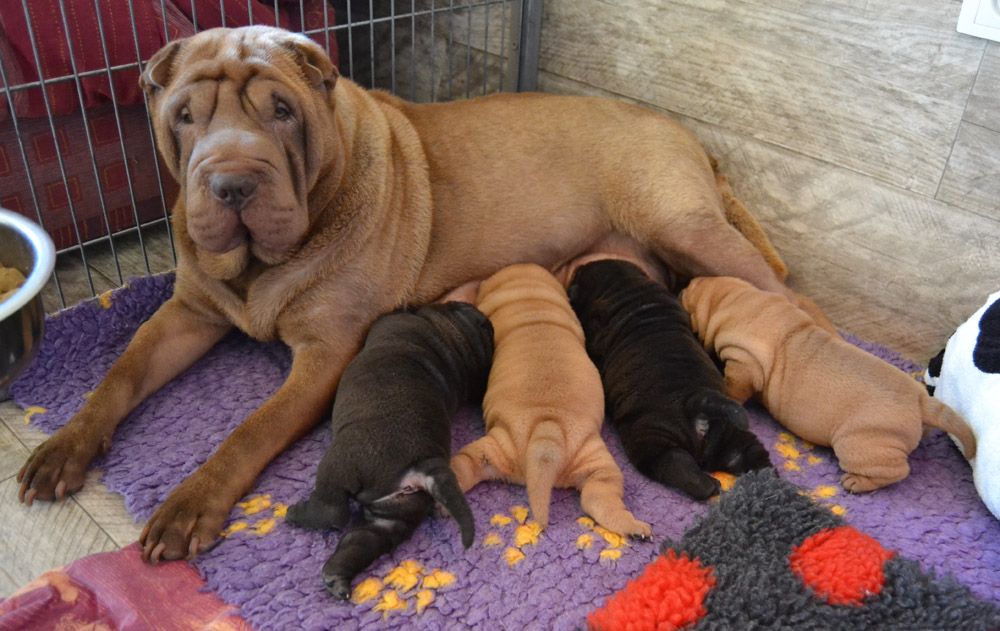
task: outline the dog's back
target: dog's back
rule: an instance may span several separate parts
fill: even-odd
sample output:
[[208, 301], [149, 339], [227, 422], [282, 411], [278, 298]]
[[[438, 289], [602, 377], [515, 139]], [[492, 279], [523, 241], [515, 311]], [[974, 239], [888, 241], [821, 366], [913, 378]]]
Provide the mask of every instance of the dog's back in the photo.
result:
[[528, 439], [539, 422], [553, 421], [566, 425], [567, 449], [576, 449], [584, 436], [600, 427], [603, 418], [604, 404], [599, 373], [586, 354], [583, 332], [562, 287], [549, 272], [536, 265], [517, 265], [506, 268], [483, 283], [479, 290], [478, 307], [493, 323], [495, 338], [494, 360], [483, 405], [487, 428], [502, 424], [521, 452], [526, 448]]
[[580, 488], [582, 508], [604, 527], [628, 535], [649, 536], [651, 526], [636, 519], [623, 504], [623, 476], [599, 434], [604, 414], [604, 401], [599, 372], [586, 354], [582, 330], [561, 284], [547, 271], [536, 265], [514, 265], [502, 270], [482, 283], [478, 293], [478, 306], [491, 319], [495, 332], [494, 359], [483, 404], [487, 435], [467, 445], [450, 461], [463, 490], [467, 490], [482, 480], [498, 478], [526, 484], [531, 513], [543, 528], [547, 523], [552, 486]]

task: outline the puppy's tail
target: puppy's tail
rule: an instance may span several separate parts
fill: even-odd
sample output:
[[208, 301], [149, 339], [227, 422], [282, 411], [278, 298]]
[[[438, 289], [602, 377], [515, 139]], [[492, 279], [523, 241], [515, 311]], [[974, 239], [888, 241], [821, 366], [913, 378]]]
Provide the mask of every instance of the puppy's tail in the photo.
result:
[[551, 494], [552, 489], [563, 466], [566, 447], [564, 434], [558, 422], [551, 420], [542, 420], [533, 429], [527, 445], [525, 467], [526, 485], [530, 509], [536, 521], [543, 527], [547, 526]]
[[943, 430], [959, 441], [963, 455], [968, 460], [975, 458], [977, 447], [976, 437], [968, 423], [954, 410], [939, 400], [925, 394], [921, 397], [922, 405], [921, 413], [924, 425]]
[[413, 471], [423, 474], [427, 477], [425, 490], [439, 503], [459, 525], [463, 546], [468, 549], [474, 541], [475, 533], [474, 519], [470, 508], [465, 497], [460, 488], [456, 477], [447, 460], [440, 458], [432, 458], [422, 461], [413, 467]]

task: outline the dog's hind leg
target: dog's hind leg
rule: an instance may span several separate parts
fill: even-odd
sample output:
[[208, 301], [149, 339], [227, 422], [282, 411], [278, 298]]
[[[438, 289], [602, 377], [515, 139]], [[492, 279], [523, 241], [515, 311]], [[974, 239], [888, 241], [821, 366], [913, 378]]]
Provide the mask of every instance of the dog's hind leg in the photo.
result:
[[844, 472], [841, 478], [841, 483], [844, 489], [853, 493], [861, 493], [875, 490], [905, 479], [909, 474], [908, 452], [902, 447], [880, 441], [877, 436], [861, 433], [848, 436], [837, 441], [832, 446], [840, 467]]
[[710, 471], [723, 471], [738, 475], [747, 471], [771, 466], [769, 455], [757, 438], [748, 428], [748, 422], [744, 408], [739, 404], [717, 391], [707, 388], [694, 392], [685, 403], [685, 413], [691, 423], [697, 427], [707, 423], [703, 444], [701, 463], [703, 468]]
[[314, 529], [343, 528], [350, 518], [349, 495], [344, 481], [347, 479], [342, 471], [343, 462], [340, 456], [333, 451], [328, 450], [324, 455], [317, 470], [316, 484], [310, 496], [306, 501], [295, 504], [289, 508], [286, 518], [292, 524], [300, 527]]
[[391, 551], [408, 538], [430, 512], [433, 505], [431, 497], [422, 491], [393, 499], [387, 505], [367, 507], [364, 512], [365, 524], [344, 534], [333, 553], [324, 564], [322, 574], [327, 590], [335, 597], [342, 600], [348, 599], [351, 593], [351, 583], [356, 576], [367, 568], [379, 557]]
[[775, 269], [749, 238], [727, 220], [727, 211], [708, 164], [691, 163], [664, 165], [646, 165], [646, 180], [660, 185], [626, 190], [620, 198], [611, 200], [609, 213], [616, 228], [630, 235], [649, 248], [672, 269], [684, 276], [728, 276], [740, 278], [763, 290], [780, 293], [805, 310], [820, 326], [834, 334], [838, 334], [834, 326], [812, 301], [798, 295], [783, 282], [781, 267]]
[[343, 488], [326, 486], [322, 487], [317, 487], [306, 501], [290, 506], [285, 519], [290, 523], [303, 528], [315, 529], [344, 528], [350, 516], [347, 492]]
[[467, 445], [451, 458], [450, 465], [456, 476], [461, 492], [466, 492], [480, 482], [486, 480], [502, 478], [509, 478], [512, 474], [512, 469], [499, 441], [491, 432]]
[[534, 519], [543, 527], [547, 526], [552, 489], [563, 468], [566, 454], [565, 436], [559, 423], [551, 420], [543, 420], [534, 427], [528, 441], [525, 458], [525, 482], [529, 505]]
[[694, 499], [703, 500], [716, 495], [721, 489], [721, 484], [713, 477], [702, 470], [695, 458], [688, 450], [678, 447], [667, 447], [648, 464], [644, 466], [644, 473], [649, 477], [666, 486], [675, 488], [685, 493]]
[[597, 435], [588, 440], [580, 451], [579, 466], [573, 465], [575, 485], [580, 491], [580, 500], [583, 511], [589, 515], [601, 526], [617, 533], [645, 538], [651, 536], [652, 532], [650, 525], [635, 518], [625, 505], [623, 500], [624, 490], [624, 476], [601, 438]]

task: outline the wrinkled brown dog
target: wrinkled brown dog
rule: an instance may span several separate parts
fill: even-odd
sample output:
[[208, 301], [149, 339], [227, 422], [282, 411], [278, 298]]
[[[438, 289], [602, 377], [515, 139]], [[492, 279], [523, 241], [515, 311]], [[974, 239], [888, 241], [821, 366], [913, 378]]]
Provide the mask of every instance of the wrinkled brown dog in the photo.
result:
[[270, 461], [317, 422], [328, 409], [340, 376], [376, 316], [404, 304], [420, 305], [469, 280], [486, 277], [510, 263], [531, 261], [551, 270], [584, 253], [615, 232], [630, 237], [683, 275], [739, 275], [760, 287], [793, 295], [783, 283], [784, 268], [754, 219], [733, 198], [693, 135], [663, 115], [611, 100], [531, 94], [508, 94], [446, 104], [415, 105], [341, 79], [321, 48], [303, 36], [261, 26], [207, 31], [168, 44], [151, 59], [142, 76], [160, 152], [181, 188], [172, 218], [178, 254], [175, 294], [140, 329], [89, 400], [67, 425], [35, 450], [19, 474], [22, 500], [59, 498], [82, 487], [87, 466], [108, 446], [117, 425], [142, 401], [201, 357], [234, 326], [259, 340], [281, 339], [294, 351], [290, 375], [275, 395], [228, 436], [209, 460], [172, 492], [151, 518], [141, 538], [147, 559], [177, 558], [196, 554], [214, 542], [231, 508]]
[[650, 536], [651, 526], [634, 518], [623, 503], [624, 477], [600, 435], [606, 409], [599, 372], [586, 353], [583, 331], [557, 278], [540, 266], [522, 263], [505, 268], [480, 284], [476, 304], [494, 326], [495, 351], [483, 404], [486, 435], [466, 446], [450, 462], [464, 492], [486, 479], [501, 479], [526, 485], [529, 503], [534, 518], [543, 528], [548, 522], [551, 491], [554, 486], [580, 489], [582, 509], [603, 527], [625, 535]]
[[695, 278], [682, 293], [682, 305], [691, 313], [693, 327], [707, 348], [716, 352], [725, 365], [726, 394], [741, 402], [758, 393], [761, 402], [780, 423], [804, 439], [819, 445], [832, 447], [844, 472], [840, 483], [850, 492], [866, 492], [900, 481], [909, 475], [908, 454], [916, 448], [926, 426], [942, 429], [959, 437], [966, 457], [973, 458], [977, 444], [969, 427], [957, 413], [927, 394], [925, 387], [901, 370], [818, 327], [807, 314], [779, 295], [757, 289], [736, 278]]

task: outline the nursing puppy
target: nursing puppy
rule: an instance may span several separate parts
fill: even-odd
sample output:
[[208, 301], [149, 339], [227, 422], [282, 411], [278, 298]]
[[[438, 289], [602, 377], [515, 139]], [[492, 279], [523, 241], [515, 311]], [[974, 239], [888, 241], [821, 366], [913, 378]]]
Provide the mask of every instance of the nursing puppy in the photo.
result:
[[690, 317], [673, 294], [630, 262], [610, 259], [585, 264], [574, 272], [568, 294], [585, 333], [587, 351], [599, 370], [604, 387], [608, 416], [619, 434], [628, 457], [640, 472], [664, 485], [674, 487], [696, 499], [705, 499], [720, 492], [720, 483], [705, 471], [725, 471], [736, 474], [771, 466], [766, 450], [750, 430], [743, 406], [725, 396], [723, 376], [691, 330]]
[[318, 468], [316, 486], [308, 500], [290, 507], [286, 519], [296, 525], [313, 529], [344, 528], [350, 516], [348, 499], [352, 497], [361, 504], [364, 524], [347, 532], [323, 567], [323, 577], [328, 590], [337, 598], [348, 598], [352, 579], [380, 556], [406, 540], [431, 511], [436, 499], [460, 525], [463, 545], [468, 548], [474, 540], [474, 519], [449, 465], [451, 420], [460, 404], [481, 398], [493, 353], [492, 328], [488, 319], [471, 305], [460, 303], [425, 306], [417, 311], [399, 311], [379, 318], [371, 329], [362, 350], [350, 364], [342, 377], [332, 415], [333, 439]]
[[897, 482], [909, 474], [908, 454], [918, 445], [926, 426], [942, 429], [959, 438], [966, 458], [975, 457], [976, 440], [967, 424], [954, 411], [928, 395], [923, 385], [893, 366], [819, 328], [809, 316], [780, 295], [758, 290], [738, 278], [695, 278], [681, 294], [682, 304], [691, 314], [693, 327], [706, 347], [714, 350], [725, 364], [726, 394], [741, 402], [755, 394], [780, 423], [807, 441], [833, 448], [844, 474], [840, 481], [847, 491], [866, 492]]
[[534, 264], [517, 264], [499, 271], [480, 285], [477, 298], [478, 307], [493, 323], [495, 338], [494, 360], [483, 402], [486, 435], [463, 448], [450, 462], [463, 492], [485, 479], [501, 479], [526, 485], [530, 508], [536, 521], [544, 527], [547, 523], [552, 486], [579, 488], [583, 510], [605, 528], [627, 535], [650, 536], [651, 527], [635, 518], [622, 503], [624, 477], [599, 434], [605, 409], [599, 375], [586, 353], [583, 332], [571, 308], [563, 287], [549, 272]]

